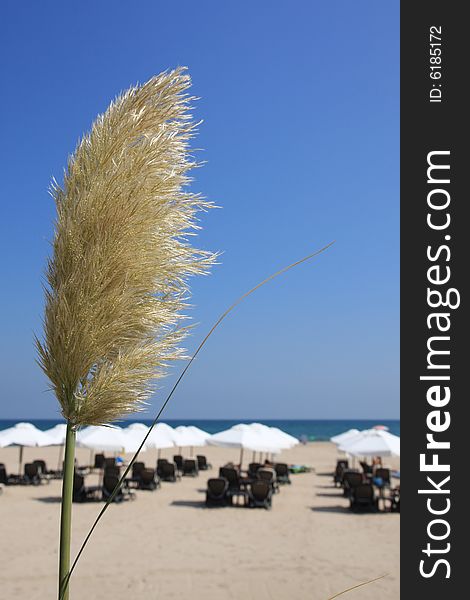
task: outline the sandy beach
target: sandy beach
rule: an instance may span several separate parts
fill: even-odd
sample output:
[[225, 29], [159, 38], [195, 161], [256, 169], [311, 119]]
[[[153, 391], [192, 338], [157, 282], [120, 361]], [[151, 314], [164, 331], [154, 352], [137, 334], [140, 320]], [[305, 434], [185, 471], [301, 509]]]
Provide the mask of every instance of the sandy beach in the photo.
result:
[[[220, 600], [228, 599], [261, 600], [326, 600], [347, 588], [385, 574], [384, 579], [345, 594], [344, 598], [367, 600], [399, 599], [399, 513], [352, 514], [339, 489], [333, 487], [331, 473], [338, 456], [335, 445], [327, 442], [315, 442], [283, 452], [279, 460], [313, 466], [314, 472], [292, 476], [292, 485], [283, 487], [274, 497], [272, 511], [233, 507], [204, 509], [206, 479], [217, 475], [219, 466], [230, 460], [237, 462], [239, 455], [236, 450], [208, 447], [203, 452], [214, 467], [196, 478], [186, 477], [176, 483], [165, 483], [155, 492], [139, 491], [135, 501], [111, 506], [93, 536], [72, 578], [71, 593], [73, 600], [165, 599]], [[0, 551], [2, 570], [0, 598], [38, 600], [56, 597], [57, 557], [60, 501], [60, 480], [38, 486], [7, 486], [0, 497], [2, 524]], [[102, 503], [73, 504], [73, 555], [102, 505]], [[57, 466], [59, 448], [49, 447], [44, 449], [24, 448], [24, 462], [43, 457], [51, 469]], [[5, 463], [9, 472], [17, 472], [18, 448], [0, 448], [0, 461]], [[156, 453], [155, 449], [141, 454], [148, 467], [155, 464]], [[89, 450], [77, 449], [78, 464], [89, 464]], [[385, 459], [385, 466], [397, 467], [397, 460]], [[87, 485], [96, 483], [96, 476], [88, 476]], [[164, 449], [161, 456], [170, 457], [174, 452]]]

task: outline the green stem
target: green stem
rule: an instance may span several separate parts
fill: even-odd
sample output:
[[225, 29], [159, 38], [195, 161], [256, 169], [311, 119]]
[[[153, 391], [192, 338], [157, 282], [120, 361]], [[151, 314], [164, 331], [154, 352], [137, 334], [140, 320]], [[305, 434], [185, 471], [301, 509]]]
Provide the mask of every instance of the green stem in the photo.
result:
[[61, 513], [60, 538], [59, 579], [59, 600], [68, 600], [69, 596], [68, 577], [70, 565], [71, 526], [72, 508], [73, 485], [74, 479], [75, 444], [76, 432], [69, 423], [67, 425], [64, 462]]

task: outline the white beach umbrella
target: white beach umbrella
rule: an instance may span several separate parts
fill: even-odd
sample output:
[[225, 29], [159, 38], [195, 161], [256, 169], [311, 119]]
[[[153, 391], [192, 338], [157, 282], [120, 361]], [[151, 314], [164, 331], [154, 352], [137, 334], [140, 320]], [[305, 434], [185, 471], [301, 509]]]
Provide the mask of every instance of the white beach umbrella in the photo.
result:
[[276, 427], [269, 426], [259, 423], [253, 423], [248, 426], [263, 436], [265, 440], [269, 440], [269, 442], [282, 449], [288, 449], [293, 447], [299, 443], [298, 439]]
[[240, 461], [241, 465], [243, 454], [243, 450], [249, 450], [257, 452], [263, 452], [276, 454], [280, 453], [281, 449], [272, 436], [255, 430], [246, 424], [239, 424], [231, 428], [215, 434], [208, 439], [208, 444], [218, 446], [232, 448], [240, 448], [241, 452]]
[[34, 426], [33, 424], [25, 422], [21, 422], [0, 432], [0, 445], [5, 446], [15, 445], [19, 446], [19, 474], [21, 474], [23, 457], [23, 447], [42, 447], [52, 445], [52, 441], [48, 435]]
[[192, 448], [196, 446], [202, 446], [206, 445], [206, 442], [210, 435], [196, 427], [188, 426], [179, 426], [175, 428], [176, 438], [176, 445], [181, 448], [182, 447], [188, 447]]
[[147, 441], [147, 448], [153, 448], [162, 449], [174, 447], [176, 444], [177, 435], [174, 429], [165, 423], [157, 423], [152, 430]]
[[111, 427], [99, 426], [90, 426], [78, 432], [77, 437], [77, 446], [95, 450], [121, 452], [135, 452], [138, 448], [140, 444], [133, 436], [125, 433], [122, 428], [115, 426]]
[[65, 423], [61, 423], [45, 431], [51, 440], [51, 445], [60, 446], [59, 450], [57, 468], [58, 471], [62, 470], [62, 465], [64, 449], [65, 448], [66, 432], [67, 427]]
[[191, 425], [186, 427], [190, 432], [199, 439], [199, 443], [194, 445], [202, 446], [207, 444], [207, 440], [211, 437], [211, 434], [195, 426]]
[[360, 433], [358, 429], [353, 428], [346, 431], [330, 438], [330, 441], [339, 446], [344, 443], [348, 440], [353, 438], [355, 437]]
[[361, 432], [356, 436], [347, 440], [339, 448], [345, 452], [354, 456], [400, 456], [400, 438], [384, 430], [370, 429]]
[[66, 437], [66, 428], [67, 428], [66, 424], [57, 424], [57, 425], [45, 431], [46, 435], [48, 435], [51, 441], [51, 445], [64, 445]]

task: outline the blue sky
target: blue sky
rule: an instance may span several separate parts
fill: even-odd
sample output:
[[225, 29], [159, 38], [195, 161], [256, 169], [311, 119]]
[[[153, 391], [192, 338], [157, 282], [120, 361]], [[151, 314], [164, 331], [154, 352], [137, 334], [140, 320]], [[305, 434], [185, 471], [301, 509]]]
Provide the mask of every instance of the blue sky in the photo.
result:
[[[296, 2], [271, 1], [223, 3], [213, 1], [168, 3], [147, 1], [2, 2], [1, 26], [1, 198], [1, 367], [0, 418], [54, 418], [59, 410], [35, 361], [33, 333], [40, 333], [43, 302], [41, 281], [52, 233], [54, 205], [46, 190], [53, 175], [60, 178], [68, 154], [99, 112], [123, 89], [173, 66], [188, 65], [198, 97], [196, 116], [205, 120], [196, 143], [208, 165], [194, 173], [196, 189], [222, 207], [204, 217], [199, 246], [224, 252], [220, 263], [209, 277], [194, 280], [191, 316], [197, 327], [186, 345], [191, 349], [230, 302], [267, 275], [336, 238], [336, 245], [314, 262], [302, 266], [264, 288], [233, 313], [207, 345], [175, 395], [165, 417], [172, 418], [396, 418], [399, 413], [399, 3], [366, 1]], [[148, 417], [157, 409], [180, 367], [176, 367], [153, 400]]]

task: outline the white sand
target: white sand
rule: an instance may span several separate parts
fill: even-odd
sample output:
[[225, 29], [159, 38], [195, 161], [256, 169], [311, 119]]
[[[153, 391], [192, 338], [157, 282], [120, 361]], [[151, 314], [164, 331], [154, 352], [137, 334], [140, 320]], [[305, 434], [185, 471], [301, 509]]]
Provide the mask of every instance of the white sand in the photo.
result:
[[[179, 483], [165, 483], [155, 492], [138, 492], [136, 501], [111, 506], [93, 536], [72, 578], [71, 600], [131, 600], [135, 599], [250, 600], [326, 600], [344, 589], [384, 574], [386, 578], [340, 597], [345, 599], [384, 600], [399, 599], [399, 514], [354, 514], [347, 510], [348, 502], [332, 484], [331, 473], [338, 455], [331, 443], [314, 443], [282, 453], [281, 459], [287, 462], [308, 464], [315, 468], [315, 473], [292, 475], [292, 486], [283, 486], [280, 493], [273, 497], [273, 510], [237, 508], [203, 509], [205, 483], [208, 477], [217, 475], [219, 466], [229, 460], [238, 461], [238, 451], [208, 447], [204, 452], [215, 467], [196, 478], [185, 477]], [[56, 597], [56, 585], [60, 482], [52, 481], [48, 486], [7, 486], [0, 497], [0, 561], [1, 567], [0, 598], [38, 600]], [[102, 503], [73, 504], [73, 550], [75, 554]], [[25, 449], [25, 462], [43, 457], [51, 468], [56, 468], [58, 448], [34, 449]], [[10, 473], [17, 471], [18, 448], [0, 448], [0, 462], [5, 462]], [[148, 467], [155, 464], [156, 451], [141, 454]], [[78, 449], [79, 464], [88, 464], [90, 452]], [[167, 449], [161, 455], [169, 457], [173, 454]], [[90, 476], [88, 484], [96, 483]]]

